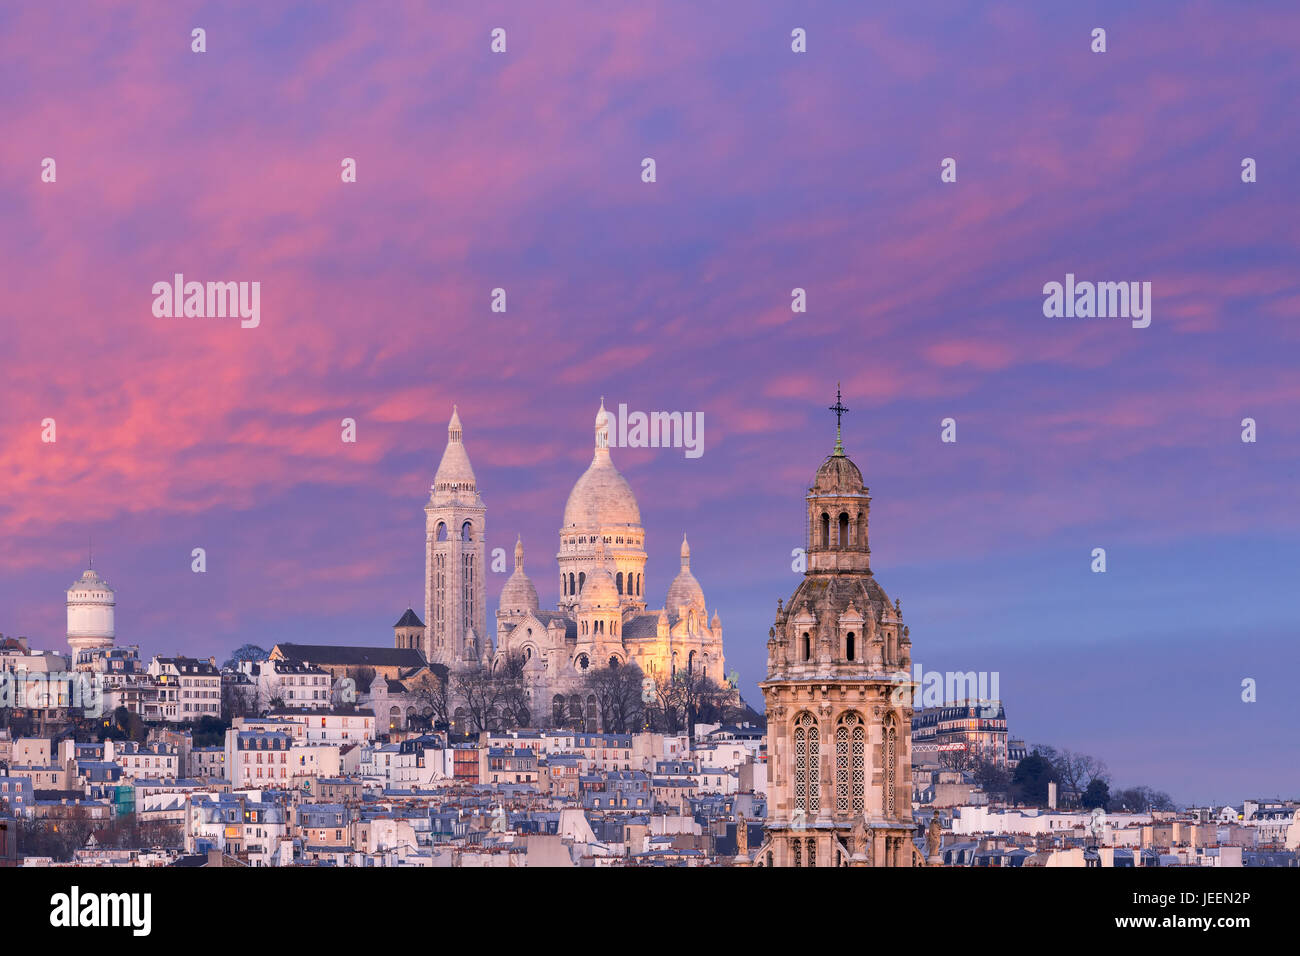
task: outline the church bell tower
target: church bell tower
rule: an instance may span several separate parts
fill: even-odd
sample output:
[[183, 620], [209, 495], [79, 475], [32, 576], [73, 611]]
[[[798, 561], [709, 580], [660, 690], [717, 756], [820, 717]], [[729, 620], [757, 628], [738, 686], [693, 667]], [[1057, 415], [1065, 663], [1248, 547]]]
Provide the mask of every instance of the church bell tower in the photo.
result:
[[820, 466], [805, 497], [808, 521], [806, 574], [786, 605], [778, 601], [776, 619], [769, 633], [767, 679], [760, 684], [767, 708], [770, 782], [766, 839], [755, 860], [756, 865], [786, 867], [913, 866], [919, 854], [912, 842], [910, 641], [898, 601], [891, 602], [871, 571], [867, 532], [870, 497], [859, 469], [844, 451], [840, 426], [844, 409], [837, 391], [835, 448]]
[[476, 479], [466, 451], [458, 411], [454, 408], [448, 427], [448, 441], [435, 477], [426, 512], [426, 582], [424, 655], [428, 661], [454, 667], [481, 661], [487, 650], [485, 568], [485, 507], [477, 490]]

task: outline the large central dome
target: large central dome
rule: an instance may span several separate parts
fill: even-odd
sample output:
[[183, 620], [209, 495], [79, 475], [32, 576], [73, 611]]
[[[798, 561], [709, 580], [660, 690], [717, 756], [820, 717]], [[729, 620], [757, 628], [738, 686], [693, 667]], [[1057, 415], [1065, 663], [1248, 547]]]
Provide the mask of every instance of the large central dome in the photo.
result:
[[616, 526], [640, 526], [641, 520], [638, 504], [628, 483], [613, 465], [609, 450], [609, 416], [602, 402], [595, 421], [595, 451], [591, 464], [574, 485], [566, 503], [563, 520], [563, 530], [595, 531]]

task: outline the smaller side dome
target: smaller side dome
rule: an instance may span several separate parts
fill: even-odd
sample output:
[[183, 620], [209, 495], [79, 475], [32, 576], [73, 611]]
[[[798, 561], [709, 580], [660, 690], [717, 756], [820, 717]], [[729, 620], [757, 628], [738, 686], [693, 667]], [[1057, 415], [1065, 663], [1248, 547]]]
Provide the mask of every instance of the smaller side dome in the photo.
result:
[[499, 600], [500, 610], [508, 612], [537, 612], [539, 608], [539, 599], [535, 586], [524, 570], [524, 553], [521, 539], [517, 539], [515, 550], [515, 570], [503, 587]]
[[666, 599], [666, 606], [669, 611], [674, 611], [683, 606], [695, 606], [703, 611], [705, 607], [704, 595], [701, 586], [690, 570], [690, 547], [684, 534], [681, 550], [681, 569], [670, 585]]
[[620, 597], [613, 576], [605, 566], [605, 552], [603, 539], [597, 543], [596, 560], [597, 566], [589, 575], [579, 596], [579, 609], [586, 610], [617, 608], [620, 604]]

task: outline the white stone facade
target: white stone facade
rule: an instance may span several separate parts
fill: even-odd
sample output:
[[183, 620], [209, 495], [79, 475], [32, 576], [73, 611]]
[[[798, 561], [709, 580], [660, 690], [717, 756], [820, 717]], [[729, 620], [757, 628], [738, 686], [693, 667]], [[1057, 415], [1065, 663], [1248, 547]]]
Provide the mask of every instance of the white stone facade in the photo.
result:
[[485, 508], [477, 490], [476, 479], [463, 443], [462, 426], [455, 408], [448, 426], [448, 441], [426, 505], [426, 542], [425, 659], [453, 667], [487, 660], [490, 652], [486, 642], [486, 597], [484, 573]]
[[[669, 588], [664, 606], [652, 611], [647, 602], [645, 533], [635, 495], [614, 465], [609, 449], [610, 418], [602, 403], [595, 420], [593, 461], [574, 485], [565, 506], [558, 551], [559, 595], [556, 611], [541, 611], [537, 589], [525, 571], [523, 542], [515, 544], [515, 570], [502, 589], [496, 617], [495, 642], [481, 624], [486, 603], [482, 588], [484, 508], [462, 440], [459, 417], [453, 415], [448, 444], [436, 477], [425, 524], [428, 543], [426, 618], [430, 660], [457, 667], [476, 661], [498, 667], [511, 653], [523, 657], [530, 690], [531, 724], [576, 724], [590, 730], [590, 700], [584, 700], [580, 690], [587, 670], [612, 663], [636, 662], [645, 675], [662, 679], [684, 669], [722, 683], [726, 680], [721, 621], [716, 611], [709, 618], [703, 590], [690, 569], [690, 547], [683, 536], [679, 572]], [[470, 565], [475, 571], [472, 613], [442, 625], [446, 634], [462, 633], [461, 654], [447, 654], [449, 636], [440, 644], [436, 595], [447, 593], [443, 606], [469, 593], [464, 580], [439, 576], [439, 567], [457, 565], [467, 551], [473, 555]], [[469, 525], [470, 540], [453, 533], [440, 542], [435, 535], [439, 523], [452, 530]], [[442, 566], [436, 560], [444, 552], [447, 556]]]

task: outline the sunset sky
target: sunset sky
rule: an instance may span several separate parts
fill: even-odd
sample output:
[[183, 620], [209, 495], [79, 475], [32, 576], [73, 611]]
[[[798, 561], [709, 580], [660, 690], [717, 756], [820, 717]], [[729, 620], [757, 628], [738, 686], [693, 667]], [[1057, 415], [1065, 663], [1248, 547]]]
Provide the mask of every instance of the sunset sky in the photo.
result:
[[[615, 449], [647, 528], [647, 594], [662, 603], [683, 535], [746, 698], [757, 706], [775, 603], [796, 588], [790, 550], [803, 544], [804, 492], [833, 443], [836, 382], [847, 406], [844, 443], [872, 490], [872, 567], [910, 624], [914, 659], [927, 670], [998, 670], [1012, 736], [1096, 754], [1120, 787], [1147, 783], [1186, 803], [1296, 794], [1300, 786], [1299, 634], [1300, 248], [1300, 9], [1293, 3], [548, 3], [175, 3], [139, 10], [19, 1], [0, 10], [0, 630], [65, 650], [64, 591], [84, 568], [91, 535], [97, 568], [117, 591], [118, 643], [223, 659], [242, 642], [392, 643], [391, 626], [408, 604], [423, 612], [423, 509], [455, 402], [486, 507], [489, 549], [522, 543], [544, 607], [555, 605], [558, 529], [567, 493], [590, 460], [597, 405], [704, 412], [705, 452]], [[261, 327], [228, 319], [154, 318], [151, 286], [180, 272], [190, 279], [261, 282]], [[1152, 282], [1153, 323], [1043, 317], [1043, 284], [1065, 278]], [[489, 53], [489, 30], [507, 29], [508, 53]], [[942, 418], [958, 420], [958, 443], [939, 442]], [[791, 288], [807, 288], [808, 313], [791, 313]], [[342, 158], [357, 158], [358, 183], [340, 182]], [[508, 313], [488, 310], [493, 287], [507, 289]], [[957, 183], [939, 182], [942, 158], [958, 160]], [[792, 28], [807, 29], [808, 53], [790, 52]], [[358, 443], [340, 442], [342, 418], [357, 419]], [[1107, 549], [1107, 574], [1089, 572], [1094, 547]], [[1096, 26], [1107, 28], [1108, 53], [1089, 52]], [[191, 28], [207, 30], [207, 53], [191, 53]], [[192, 548], [206, 548], [208, 572], [190, 572]], [[1258, 161], [1258, 183], [1241, 182], [1242, 158]], [[1258, 442], [1241, 442], [1242, 418], [1258, 421]], [[642, 157], [656, 159], [658, 182], [641, 182]], [[1258, 702], [1241, 702], [1242, 679], [1258, 681]], [[41, 182], [42, 158], [57, 160], [57, 182]], [[40, 441], [44, 418], [56, 419], [57, 443]], [[489, 579], [489, 617], [506, 575]]]

